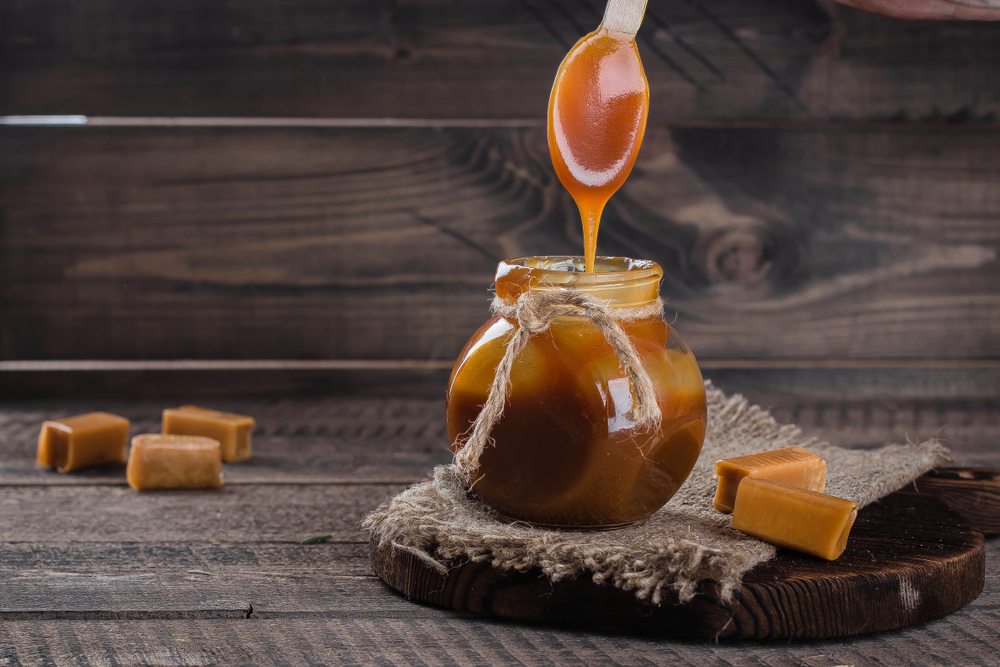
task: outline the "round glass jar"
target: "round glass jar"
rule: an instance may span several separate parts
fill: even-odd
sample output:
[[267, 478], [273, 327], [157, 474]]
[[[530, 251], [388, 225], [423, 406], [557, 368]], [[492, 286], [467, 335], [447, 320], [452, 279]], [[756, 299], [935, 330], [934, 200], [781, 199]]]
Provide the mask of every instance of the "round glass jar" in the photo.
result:
[[[558, 317], [545, 332], [532, 336], [512, 367], [509, 393], [503, 414], [490, 433], [493, 443], [482, 451], [473, 490], [508, 520], [524, 521], [536, 526], [575, 529], [609, 529], [643, 522], [672, 497], [693, 469], [705, 436], [706, 406], [704, 383], [693, 354], [661, 315], [629, 321], [620, 321], [653, 383], [662, 417], [659, 427], [639, 427], [630, 417], [635, 394], [615, 352], [595, 324], [583, 317]], [[595, 273], [584, 273], [582, 257], [540, 257], [506, 260], [498, 265], [495, 281], [496, 295], [512, 305], [527, 291], [578, 290], [609, 304], [609, 310], [648, 305], [658, 298], [662, 270], [655, 262], [598, 256]], [[516, 320], [494, 315], [471, 337], [456, 362], [447, 391], [447, 428], [453, 451], [459, 449], [487, 398], [498, 365], [518, 324]]]

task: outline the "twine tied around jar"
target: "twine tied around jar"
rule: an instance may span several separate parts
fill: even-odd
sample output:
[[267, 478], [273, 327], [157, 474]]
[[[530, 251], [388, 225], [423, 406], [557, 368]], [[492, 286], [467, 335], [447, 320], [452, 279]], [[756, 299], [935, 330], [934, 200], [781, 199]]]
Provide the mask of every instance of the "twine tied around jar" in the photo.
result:
[[512, 365], [522, 352], [531, 336], [544, 333], [559, 316], [582, 317], [596, 325], [615, 352], [624, 371], [630, 382], [634, 395], [633, 404], [628, 416], [639, 427], [658, 427], [662, 416], [657, 400], [654, 386], [632, 341], [620, 325], [619, 321], [632, 321], [663, 315], [663, 301], [659, 298], [640, 306], [611, 308], [609, 304], [574, 289], [548, 292], [530, 291], [523, 293], [513, 305], [499, 296], [494, 298], [491, 308], [494, 314], [516, 321], [518, 326], [507, 343], [505, 353], [496, 369], [487, 399], [473, 425], [471, 433], [455, 455], [455, 461], [469, 482], [479, 466], [479, 460], [487, 445], [492, 443], [490, 433], [503, 414], [505, 403], [510, 391]]

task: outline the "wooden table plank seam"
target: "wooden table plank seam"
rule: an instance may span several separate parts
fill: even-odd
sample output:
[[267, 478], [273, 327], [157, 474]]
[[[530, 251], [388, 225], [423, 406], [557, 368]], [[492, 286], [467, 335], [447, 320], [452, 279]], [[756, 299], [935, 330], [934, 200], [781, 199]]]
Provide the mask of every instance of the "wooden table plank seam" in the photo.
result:
[[[222, 407], [259, 414], [263, 433], [254, 439], [262, 466], [231, 466], [232, 483], [220, 493], [134, 494], [113, 479], [121, 469], [66, 477], [32, 467], [38, 420], [54, 409], [65, 411], [96, 403], [46, 402], [0, 406], [0, 640], [0, 661], [32, 663], [37, 656], [61, 665], [81, 655], [94, 664], [168, 661], [160, 646], [169, 646], [175, 663], [230, 664], [278, 650], [292, 663], [330, 663], [333, 655], [355, 664], [660, 664], [670, 659], [681, 664], [784, 665], [900, 664], [899, 655], [918, 656], [927, 665], [947, 664], [948, 653], [972, 664], [1000, 651], [1000, 591], [996, 591], [1000, 537], [987, 540], [986, 588], [982, 596], [954, 615], [917, 628], [845, 641], [732, 644], [666, 642], [629, 634], [586, 633], [555, 627], [517, 625], [414, 603], [388, 590], [370, 571], [364, 533], [356, 526], [364, 513], [424, 473], [447, 444], [418, 435], [418, 428], [440, 429], [441, 400], [309, 399], [301, 402], [229, 401]], [[821, 433], [882, 438], [887, 432], [883, 417], [899, 406], [897, 426], [917, 423], [916, 413], [934, 416], [933, 423], [960, 414], [966, 429], [996, 422], [988, 401], [949, 400], [943, 418], [933, 402], [811, 401], [785, 398], [772, 403], [786, 421], [796, 410], [804, 425]], [[152, 402], [108, 402], [101, 405], [137, 417], [137, 428], [155, 427], [159, 416]], [[964, 452], [997, 463], [994, 443], [977, 437]], [[300, 546], [296, 541], [321, 531], [335, 534], [327, 545]], [[54, 506], [66, 509], [60, 526], [46, 520]], [[362, 438], [325, 436], [319, 431], [353, 433], [363, 423]], [[110, 509], [129, 530], [97, 519]], [[135, 643], [110, 633], [111, 628], [139, 633]], [[398, 474], [389, 474], [395, 452], [406, 454]], [[866, 406], [873, 406], [868, 422], [855, 421]], [[218, 575], [213, 577], [185, 574], [195, 567]], [[836, 659], [805, 660], [821, 653]], [[441, 642], [458, 642], [446, 652]], [[396, 436], [397, 425], [412, 425]]]

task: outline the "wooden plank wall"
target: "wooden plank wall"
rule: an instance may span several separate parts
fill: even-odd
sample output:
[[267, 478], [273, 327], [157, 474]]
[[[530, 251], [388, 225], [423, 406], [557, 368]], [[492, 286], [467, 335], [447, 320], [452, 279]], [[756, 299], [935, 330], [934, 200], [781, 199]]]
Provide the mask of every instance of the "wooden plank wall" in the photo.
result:
[[[230, 3], [43, 0], [0, 4], [0, 340], [0, 396], [107, 394], [133, 395], [326, 391], [439, 391], [451, 360], [486, 315], [493, 267], [503, 257], [581, 252], [578, 215], [550, 169], [543, 122], [551, 79], [568, 46], [598, 24], [602, 6], [594, 0], [265, 2]], [[880, 391], [893, 396], [995, 399], [1000, 385], [1000, 24], [899, 22], [823, 1], [653, 0], [638, 39], [652, 94], [650, 125], [634, 174], [606, 211], [599, 251], [655, 259], [666, 268], [663, 290], [678, 328], [712, 376], [741, 391], [842, 397]], [[202, 375], [147, 371], [51, 373], [35, 361], [180, 359], [317, 362], [317, 366]], [[43, 122], [26, 115], [88, 116]], [[362, 359], [382, 374], [349, 366]]]
[[[5, 67], [0, 72], [0, 103], [7, 113], [142, 116], [245, 116], [450, 118], [542, 118], [556, 67], [572, 44], [598, 24], [604, 7], [600, 0], [491, 0], [473, 3], [457, 0], [277, 0], [273, 2], [128, 2], [124, 0], [13, 0], [0, 6]], [[1000, 109], [997, 28], [989, 23], [902, 22], [820, 1], [770, 0], [652, 0], [638, 38], [652, 93], [651, 121], [662, 122], [720, 119], [992, 120]]]

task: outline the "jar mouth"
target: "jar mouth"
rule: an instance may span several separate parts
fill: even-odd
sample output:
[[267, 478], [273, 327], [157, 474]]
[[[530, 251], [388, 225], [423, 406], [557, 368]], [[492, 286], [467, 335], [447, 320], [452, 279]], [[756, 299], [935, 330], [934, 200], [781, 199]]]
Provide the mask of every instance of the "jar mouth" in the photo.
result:
[[614, 306], [634, 306], [648, 303], [658, 297], [663, 270], [655, 261], [620, 257], [598, 256], [595, 262], [595, 272], [586, 273], [583, 256], [531, 256], [504, 260], [498, 264], [495, 281], [497, 295], [514, 302], [526, 291], [578, 290], [605, 301]]

